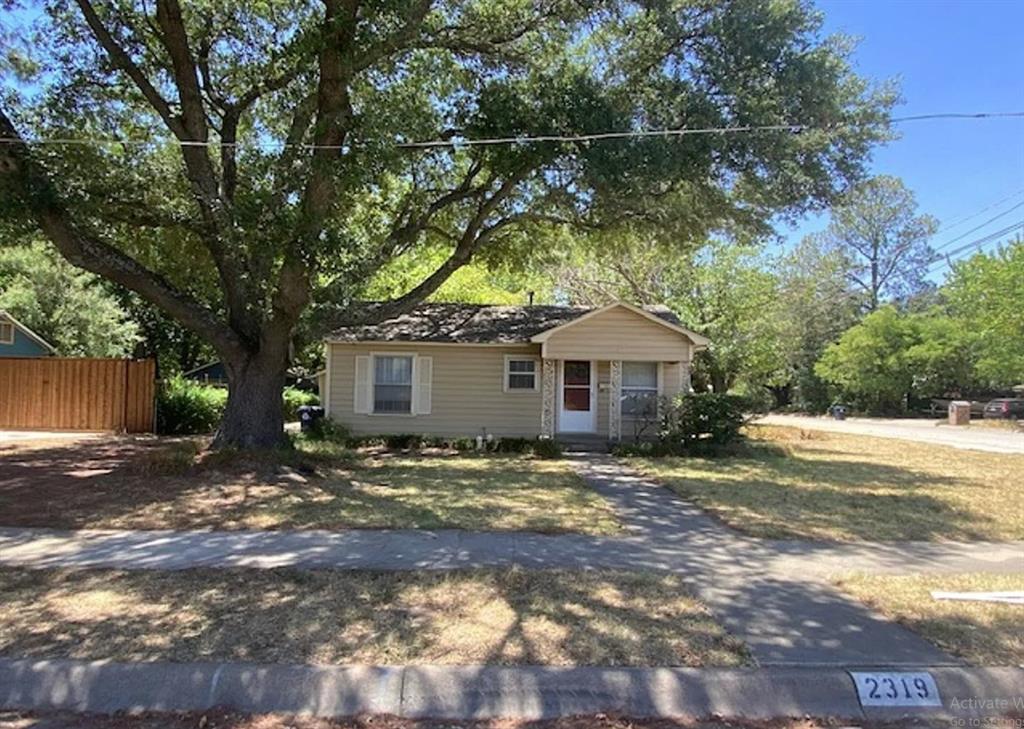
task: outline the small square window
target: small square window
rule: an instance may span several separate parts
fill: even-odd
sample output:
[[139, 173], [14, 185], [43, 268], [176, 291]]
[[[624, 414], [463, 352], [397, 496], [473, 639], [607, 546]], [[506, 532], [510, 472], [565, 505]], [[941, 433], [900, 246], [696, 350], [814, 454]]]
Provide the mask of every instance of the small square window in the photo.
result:
[[12, 323], [8, 321], [0, 322], [0, 343], [7, 344], [13, 344], [14, 340], [14, 327]]
[[507, 391], [532, 391], [537, 389], [537, 361], [533, 359], [521, 359], [507, 358], [506, 362], [505, 381]]

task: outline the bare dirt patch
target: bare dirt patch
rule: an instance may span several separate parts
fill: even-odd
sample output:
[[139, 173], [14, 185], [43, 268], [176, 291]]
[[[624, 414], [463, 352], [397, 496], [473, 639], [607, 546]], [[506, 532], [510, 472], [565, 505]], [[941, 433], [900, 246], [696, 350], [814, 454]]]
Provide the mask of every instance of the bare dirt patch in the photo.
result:
[[565, 463], [512, 455], [356, 452], [323, 444], [300, 444], [305, 450], [259, 454], [206, 453], [202, 439], [109, 436], [105, 439], [66, 444], [47, 442], [23, 443], [0, 449], [0, 525], [61, 528], [188, 529], [254, 529], [447, 528], [612, 534], [622, 529], [610, 506], [594, 492]]

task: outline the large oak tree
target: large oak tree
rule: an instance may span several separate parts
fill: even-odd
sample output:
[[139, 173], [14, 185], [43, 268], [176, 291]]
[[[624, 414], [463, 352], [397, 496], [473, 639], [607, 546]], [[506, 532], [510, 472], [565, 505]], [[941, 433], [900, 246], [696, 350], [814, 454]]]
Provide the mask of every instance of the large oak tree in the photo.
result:
[[[48, 3], [22, 41], [7, 27], [3, 95], [0, 101], [0, 175], [3, 225], [12, 233], [39, 230], [69, 261], [131, 290], [204, 337], [225, 362], [230, 380], [229, 401], [217, 442], [238, 447], [264, 447], [282, 442], [281, 388], [293, 339], [300, 325], [328, 326], [388, 318], [417, 304], [472, 258], [522, 255], [552, 226], [657, 225], [683, 247], [715, 230], [761, 234], [772, 216], [826, 203], [857, 177], [870, 146], [885, 136], [890, 92], [872, 89], [849, 70], [846, 40], [821, 37], [819, 16], [801, 0], [670, 0], [582, 2], [574, 0], [294, 0], [79, 0]], [[406, 291], [387, 301], [360, 303], [360, 292], [376, 269], [424, 245], [446, 251], [439, 265]], [[590, 141], [515, 141], [539, 135], [569, 136], [618, 130], [768, 126], [802, 128]], [[514, 140], [492, 144], [466, 144], [486, 137]], [[446, 146], [409, 146], [423, 140], [442, 140]]]

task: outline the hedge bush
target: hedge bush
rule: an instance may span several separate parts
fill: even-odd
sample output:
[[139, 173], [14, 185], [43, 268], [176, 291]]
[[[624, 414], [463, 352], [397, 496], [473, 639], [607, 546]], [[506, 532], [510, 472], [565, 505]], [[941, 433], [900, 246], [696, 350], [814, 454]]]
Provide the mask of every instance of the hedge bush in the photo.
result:
[[682, 394], [672, 400], [663, 415], [660, 433], [662, 440], [688, 447], [701, 443], [717, 445], [726, 445], [738, 439], [744, 422], [744, 411], [747, 405], [744, 399], [734, 395], [715, 393]]
[[216, 429], [222, 417], [227, 399], [227, 389], [203, 384], [188, 380], [177, 375], [162, 382], [158, 390], [157, 405], [157, 429], [159, 433], [170, 435], [186, 435], [210, 433]]
[[[164, 381], [158, 391], [157, 404], [157, 428], [159, 433], [170, 435], [210, 434], [217, 428], [223, 415], [228, 395], [227, 388], [192, 381], [177, 375]], [[284, 416], [286, 421], [298, 420], [298, 408], [304, 405], [317, 405], [320, 401], [315, 394], [306, 392], [293, 387], [286, 387], [283, 392]]]
[[[469, 437], [442, 437], [417, 434], [389, 434], [352, 436], [342, 435], [344, 429], [327, 421], [318, 421], [324, 426], [318, 425], [307, 433], [308, 437], [330, 439], [342, 438], [345, 444], [351, 448], [368, 447], [383, 447], [396, 450], [416, 450], [424, 448], [441, 448], [465, 452], [477, 451], [476, 439]], [[531, 454], [539, 458], [556, 458], [562, 454], [561, 444], [551, 439], [508, 437], [491, 439], [482, 443], [481, 452]], [[321, 429], [327, 429], [325, 433], [320, 433]]]
[[716, 393], [695, 393], [681, 395], [662, 403], [657, 440], [616, 446], [614, 450], [615, 455], [663, 456], [701, 453], [710, 455], [730, 452], [730, 447], [742, 437], [740, 431], [745, 421], [746, 400], [739, 396]]

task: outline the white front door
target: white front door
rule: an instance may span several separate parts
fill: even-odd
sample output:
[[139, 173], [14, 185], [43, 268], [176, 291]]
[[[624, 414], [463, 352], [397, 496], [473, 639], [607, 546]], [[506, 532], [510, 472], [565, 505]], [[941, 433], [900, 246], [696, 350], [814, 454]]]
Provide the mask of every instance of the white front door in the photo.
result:
[[582, 360], [562, 360], [560, 366], [559, 387], [560, 393], [559, 404], [559, 432], [588, 433], [596, 432], [596, 369], [593, 362]]

